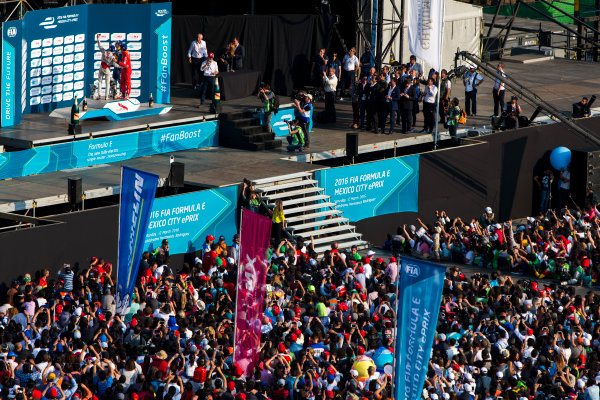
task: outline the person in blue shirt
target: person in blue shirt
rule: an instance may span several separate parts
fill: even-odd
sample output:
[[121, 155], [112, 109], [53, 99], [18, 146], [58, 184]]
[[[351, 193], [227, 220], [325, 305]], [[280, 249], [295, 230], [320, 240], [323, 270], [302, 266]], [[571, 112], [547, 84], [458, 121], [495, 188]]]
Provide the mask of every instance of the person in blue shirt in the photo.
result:
[[375, 67], [375, 61], [370, 48], [369, 46], [366, 46], [365, 51], [362, 55], [360, 59], [361, 71], [360, 76], [368, 76], [370, 72], [371, 68]]

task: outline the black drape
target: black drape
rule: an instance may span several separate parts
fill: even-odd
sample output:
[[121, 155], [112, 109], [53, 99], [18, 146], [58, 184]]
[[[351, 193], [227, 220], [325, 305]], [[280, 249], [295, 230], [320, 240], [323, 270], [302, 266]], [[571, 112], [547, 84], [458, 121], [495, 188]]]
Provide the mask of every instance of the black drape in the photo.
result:
[[172, 83], [191, 82], [191, 71], [187, 58], [187, 52], [191, 42], [195, 40], [198, 33], [202, 33], [207, 44], [208, 51], [215, 53], [215, 57], [220, 56], [226, 44], [239, 34], [240, 42], [245, 48], [244, 69], [260, 70], [264, 82], [270, 84], [277, 94], [286, 95], [310, 82], [310, 73], [311, 59], [318, 53], [318, 49], [329, 47], [333, 25], [332, 16], [308, 15], [253, 15], [209, 16], [180, 16], [174, 15], [172, 27], [173, 38], [172, 45]]

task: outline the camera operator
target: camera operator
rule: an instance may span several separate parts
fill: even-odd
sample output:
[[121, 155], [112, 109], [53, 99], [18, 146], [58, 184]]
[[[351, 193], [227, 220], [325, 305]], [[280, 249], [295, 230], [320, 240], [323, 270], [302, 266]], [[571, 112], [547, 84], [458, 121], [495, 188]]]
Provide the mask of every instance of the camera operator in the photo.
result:
[[517, 96], [512, 96], [510, 103], [506, 103], [504, 111], [505, 115], [505, 123], [506, 129], [515, 129], [519, 127], [519, 117], [522, 112], [520, 105], [518, 104], [518, 100]]
[[301, 94], [297, 98], [293, 100], [293, 105], [295, 109], [295, 113], [303, 132], [304, 136], [305, 149], [309, 149], [310, 143], [309, 132], [308, 134], [309, 129], [311, 116], [311, 112], [313, 108], [312, 101], [312, 95], [309, 94], [305, 95]]
[[263, 104], [263, 110], [265, 117], [265, 124], [268, 132], [273, 134], [273, 130], [271, 126], [271, 120], [273, 113], [273, 101], [275, 97], [273, 93], [270, 89], [270, 85], [266, 84], [259, 89], [258, 97]]
[[289, 144], [287, 147], [288, 152], [293, 152], [297, 149], [299, 149], [301, 153], [305, 144], [303, 128], [300, 125], [300, 121], [297, 116], [296, 119], [292, 121], [288, 120], [287, 122], [289, 129], [290, 134], [286, 137]]

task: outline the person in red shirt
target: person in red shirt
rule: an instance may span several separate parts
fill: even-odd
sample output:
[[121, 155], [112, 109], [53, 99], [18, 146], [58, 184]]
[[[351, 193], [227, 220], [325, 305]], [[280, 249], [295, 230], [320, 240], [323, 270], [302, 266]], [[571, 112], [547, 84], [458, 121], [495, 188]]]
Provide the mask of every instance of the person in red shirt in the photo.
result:
[[277, 389], [275, 389], [272, 393], [272, 400], [285, 400], [289, 398], [289, 392], [290, 391], [285, 388], [285, 382], [283, 379], [279, 379], [277, 385]]
[[217, 256], [216, 251], [217, 247], [218, 249], [218, 244], [213, 243], [210, 248], [211, 249], [210, 251], [205, 253], [203, 257], [202, 264], [203, 271], [206, 275], [207, 274], [211, 268], [215, 265]]
[[166, 361], [167, 355], [167, 353], [163, 350], [159, 350], [161, 351], [157, 352], [150, 365], [150, 367], [155, 367], [164, 374], [162, 376], [166, 376], [168, 366], [168, 362]]
[[131, 64], [131, 57], [126, 45], [125, 42], [122, 46], [122, 58], [120, 63], [119, 61], [119, 66], [122, 67], [121, 76], [120, 86], [123, 100], [129, 98], [131, 90], [131, 77], [132, 73]]

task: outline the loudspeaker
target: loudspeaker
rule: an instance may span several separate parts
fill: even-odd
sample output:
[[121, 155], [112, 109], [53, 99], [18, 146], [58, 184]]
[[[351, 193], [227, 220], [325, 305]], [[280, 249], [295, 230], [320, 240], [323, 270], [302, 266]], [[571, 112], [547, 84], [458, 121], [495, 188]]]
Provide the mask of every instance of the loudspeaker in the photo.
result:
[[170, 165], [169, 183], [169, 187], [178, 188], [184, 187], [184, 163], [178, 162], [172, 162]]
[[358, 156], [358, 133], [347, 133], [346, 136], [346, 156], [349, 157], [354, 157]]
[[571, 193], [573, 198], [577, 205], [581, 207], [585, 206], [585, 199], [589, 191], [592, 190], [598, 195], [600, 195], [600, 148], [587, 148], [589, 149], [573, 150], [571, 153]]
[[77, 206], [82, 203], [82, 179], [78, 177], [68, 178], [68, 202], [73, 206]]

